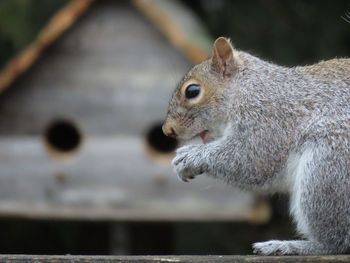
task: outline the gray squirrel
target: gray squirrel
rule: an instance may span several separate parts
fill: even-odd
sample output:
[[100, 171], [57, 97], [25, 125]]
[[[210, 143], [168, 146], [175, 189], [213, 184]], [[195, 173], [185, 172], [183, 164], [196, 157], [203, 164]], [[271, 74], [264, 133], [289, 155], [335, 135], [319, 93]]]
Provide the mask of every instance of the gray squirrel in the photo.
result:
[[300, 255], [337, 254], [350, 252], [350, 59], [333, 59], [309, 66], [304, 66], [288, 68], [270, 63], [242, 51], [234, 49], [229, 39], [221, 37], [214, 42], [211, 58], [193, 67], [184, 77], [172, 95], [163, 127], [164, 134], [183, 140], [188, 140], [198, 136], [202, 138], [203, 144], [186, 145], [178, 149], [172, 164], [180, 179], [187, 181], [203, 173], [245, 190], [263, 193], [285, 192], [290, 195], [290, 211], [303, 240], [282, 241], [274, 240], [252, 244], [254, 253], [265, 255]]

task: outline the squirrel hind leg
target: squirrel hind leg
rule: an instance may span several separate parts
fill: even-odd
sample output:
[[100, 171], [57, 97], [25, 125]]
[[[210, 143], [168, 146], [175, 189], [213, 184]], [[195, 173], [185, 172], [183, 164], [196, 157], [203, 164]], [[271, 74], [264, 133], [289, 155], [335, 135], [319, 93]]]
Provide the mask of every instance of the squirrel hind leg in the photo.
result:
[[[291, 213], [297, 225], [298, 230], [310, 241], [289, 241], [286, 243], [278, 243], [270, 245], [276, 249], [279, 245], [285, 253], [297, 252], [297, 254], [317, 254], [344, 253], [350, 250], [350, 185], [349, 183], [350, 173], [349, 153], [346, 145], [346, 143], [335, 141], [320, 141], [316, 143], [308, 145], [298, 156], [293, 156], [294, 168], [289, 176], [294, 177], [291, 199]], [[266, 252], [266, 243], [263, 247]]]
[[337, 253], [337, 250], [326, 247], [319, 243], [310, 241], [298, 240], [283, 241], [277, 240], [272, 240], [270, 241], [254, 243], [253, 246], [253, 250], [254, 254], [270, 256], [294, 255], [321, 255]]

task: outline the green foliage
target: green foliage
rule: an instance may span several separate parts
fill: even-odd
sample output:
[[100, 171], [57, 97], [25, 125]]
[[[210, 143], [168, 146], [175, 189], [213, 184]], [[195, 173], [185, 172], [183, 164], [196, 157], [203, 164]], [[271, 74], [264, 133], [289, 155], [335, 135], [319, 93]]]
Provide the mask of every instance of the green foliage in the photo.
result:
[[275, 0], [256, 0], [252, 1], [238, 0], [234, 1], [226, 0], [202, 0], [200, 1], [183, 1], [196, 10], [214, 36], [229, 36], [237, 48], [249, 51], [278, 63], [290, 65], [311, 63], [323, 59], [346, 56], [350, 57], [350, 25], [342, 18], [350, 8], [350, 0], [331, 1], [327, 0], [287, 0], [283, 1]]
[[[228, 0], [199, 0], [195, 1], [183, 0], [184, 3], [190, 6], [197, 12], [214, 36], [222, 35], [231, 37], [235, 46], [276, 62], [283, 64], [290, 65], [311, 63], [321, 59], [325, 59], [335, 57], [350, 56], [350, 24], [343, 19], [350, 10], [350, 0], [331, 1], [327, 0], [287, 0], [283, 1], [275, 0], [255, 0], [251, 1], [239, 0], [232, 1]], [[17, 52], [33, 40], [38, 31], [44, 26], [55, 11], [69, 1], [67, 0], [0, 0], [0, 66]]]

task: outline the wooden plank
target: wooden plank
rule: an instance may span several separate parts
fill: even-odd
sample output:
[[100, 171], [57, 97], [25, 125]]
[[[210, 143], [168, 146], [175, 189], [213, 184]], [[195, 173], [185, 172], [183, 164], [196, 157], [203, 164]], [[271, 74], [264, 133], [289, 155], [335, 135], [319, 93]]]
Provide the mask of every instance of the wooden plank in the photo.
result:
[[148, 17], [155, 27], [157, 27], [169, 40], [173, 45], [179, 49], [192, 61], [196, 63], [199, 63], [208, 58], [213, 40], [195, 15], [178, 1], [170, 0], [166, 1], [158, 0], [134, 0], [133, 2], [136, 7]]
[[40, 137], [29, 136], [0, 138], [0, 215], [39, 218], [84, 219], [89, 220], [125, 220], [129, 221], [144, 220], [197, 220], [201, 221], [214, 220], [222, 221], [229, 220], [265, 222], [269, 217], [269, 212], [263, 207], [255, 207], [255, 201], [254, 197], [208, 177], [202, 176], [190, 183], [179, 182], [169, 165], [170, 159], [154, 159], [148, 155], [145, 149], [145, 143], [141, 138], [130, 136], [90, 136], [88, 140], [84, 141], [79, 151], [66, 158], [57, 158], [48, 154]]
[[47, 256], [25, 255], [0, 255], [0, 262], [27, 263], [41, 262], [44, 263], [90, 263], [94, 262], [105, 263], [119, 262], [128, 263], [162, 263], [166, 262], [183, 263], [195, 263], [199, 262], [206, 263], [266, 263], [301, 263], [305, 262], [309, 263], [326, 262], [350, 262], [350, 256], [346, 255], [312, 256], [286, 256], [282, 257], [272, 256], [216, 256], [69, 256]]
[[[123, 220], [127, 221], [144, 220], [220, 220], [244, 220], [264, 222], [269, 218], [269, 210], [262, 206], [255, 208], [255, 197], [203, 176], [188, 184], [178, 181], [171, 170], [169, 155], [161, 160], [147, 154], [145, 134], [164, 118], [169, 98], [176, 84], [191, 63], [163, 37], [153, 25], [127, 1], [96, 1], [96, 5], [57, 42], [47, 52], [23, 78], [0, 96], [0, 216], [39, 218], [97, 220]], [[68, 119], [79, 128], [84, 141], [79, 150], [64, 158], [53, 156], [47, 151], [42, 137], [51, 123], [58, 118]], [[68, 138], [61, 135], [63, 141]]]
[[73, 0], [66, 5], [53, 16], [48, 24], [41, 31], [34, 42], [32, 43], [9, 62], [0, 73], [0, 91], [2, 91], [9, 87], [15, 80], [35, 63], [40, 56], [44, 49], [58, 39], [68, 28], [72, 26], [75, 22], [89, 7], [92, 1], [93, 0]]
[[176, 84], [192, 64], [166, 40], [148, 20], [128, 3], [123, 1], [99, 1], [92, 9], [52, 47], [47, 51], [47, 55], [42, 57], [23, 77], [19, 82], [0, 96], [0, 134], [41, 134], [50, 122], [59, 117], [67, 118], [79, 124], [84, 134], [136, 134], [140, 136], [148, 131], [153, 124], [164, 120], [168, 102]]

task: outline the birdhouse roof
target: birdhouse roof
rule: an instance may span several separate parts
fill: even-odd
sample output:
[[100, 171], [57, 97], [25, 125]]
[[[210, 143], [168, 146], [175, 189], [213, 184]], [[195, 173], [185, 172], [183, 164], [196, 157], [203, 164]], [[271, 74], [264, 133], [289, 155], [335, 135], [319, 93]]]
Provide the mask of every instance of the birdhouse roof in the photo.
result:
[[[194, 15], [182, 5], [175, 0], [134, 0], [130, 3], [157, 28], [173, 46], [177, 48], [191, 61], [197, 63], [207, 58], [211, 42], [211, 39]], [[34, 65], [45, 49], [57, 40], [70, 28], [74, 25], [79, 18], [89, 10], [95, 0], [72, 0], [56, 13], [38, 34], [35, 40], [8, 62], [0, 73], [0, 92], [10, 87], [18, 77]]]

